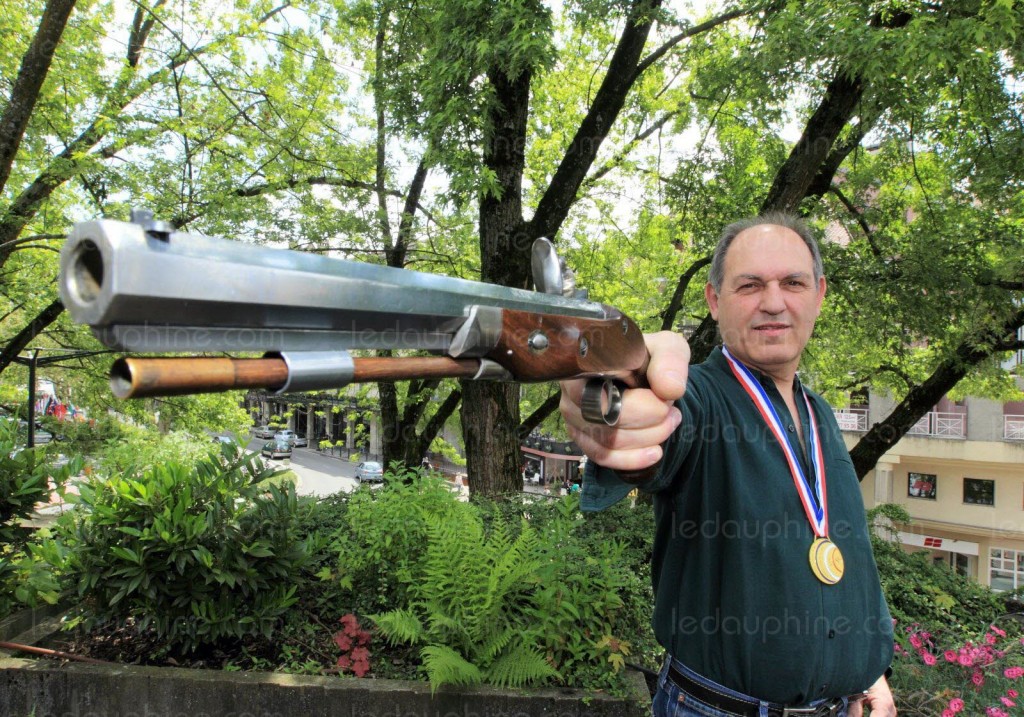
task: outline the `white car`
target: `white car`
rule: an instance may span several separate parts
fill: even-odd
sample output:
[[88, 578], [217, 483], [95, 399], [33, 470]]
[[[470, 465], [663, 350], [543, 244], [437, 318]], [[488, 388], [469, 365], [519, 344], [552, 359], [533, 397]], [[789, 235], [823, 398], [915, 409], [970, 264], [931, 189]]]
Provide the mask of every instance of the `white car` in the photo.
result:
[[286, 429], [287, 430], [281, 430], [274, 434], [273, 439], [276, 441], [285, 441], [294, 446], [297, 437], [294, 431]]

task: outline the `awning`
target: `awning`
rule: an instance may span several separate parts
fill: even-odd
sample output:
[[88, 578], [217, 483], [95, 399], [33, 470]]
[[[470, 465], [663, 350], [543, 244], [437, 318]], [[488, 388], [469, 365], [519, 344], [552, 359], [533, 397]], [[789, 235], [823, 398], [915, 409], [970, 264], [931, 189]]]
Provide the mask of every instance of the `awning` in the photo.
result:
[[547, 458], [551, 458], [569, 461], [581, 462], [585, 456], [579, 455], [550, 453], [527, 447], [521, 445], [521, 450], [526, 453]]

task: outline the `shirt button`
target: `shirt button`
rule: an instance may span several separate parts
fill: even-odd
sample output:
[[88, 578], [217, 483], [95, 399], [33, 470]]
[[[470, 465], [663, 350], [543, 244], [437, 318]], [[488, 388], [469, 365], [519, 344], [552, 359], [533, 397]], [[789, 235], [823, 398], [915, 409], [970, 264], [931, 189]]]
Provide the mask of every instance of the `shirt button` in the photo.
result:
[[791, 432], [795, 432], [795, 426], [792, 424], [791, 424], [787, 426], [788, 431]]
[[835, 637], [835, 631], [834, 629], [830, 629], [828, 633], [828, 638], [830, 639], [834, 639]]

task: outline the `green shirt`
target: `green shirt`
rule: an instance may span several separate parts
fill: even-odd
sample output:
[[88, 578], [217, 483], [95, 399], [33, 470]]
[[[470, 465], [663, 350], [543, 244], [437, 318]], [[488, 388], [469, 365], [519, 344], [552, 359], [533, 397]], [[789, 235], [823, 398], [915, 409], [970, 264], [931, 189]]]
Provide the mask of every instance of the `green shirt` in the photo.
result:
[[[665, 444], [665, 456], [658, 475], [640, 488], [652, 493], [656, 522], [652, 569], [655, 596], [654, 632], [660, 643], [677, 659], [695, 671], [727, 687], [763, 700], [792, 705], [864, 691], [884, 673], [893, 655], [892, 625], [872, 554], [859, 483], [830, 406], [822, 398], [795, 382], [796, 400], [805, 438], [811, 435], [801, 392], [809, 398], [820, 428], [825, 468], [830, 538], [840, 547], [845, 563], [844, 577], [834, 586], [819, 582], [810, 570], [808, 552], [814, 536], [778, 442], [731, 371], [720, 349], [716, 349], [705, 363], [691, 367], [686, 393], [677, 404], [684, 415], [681, 426]], [[582, 510], [601, 510], [622, 498], [634, 487], [619, 480], [613, 471], [589, 463], [583, 479]], [[773, 381], [755, 371], [787, 429], [807, 475], [813, 475], [786, 406]]]

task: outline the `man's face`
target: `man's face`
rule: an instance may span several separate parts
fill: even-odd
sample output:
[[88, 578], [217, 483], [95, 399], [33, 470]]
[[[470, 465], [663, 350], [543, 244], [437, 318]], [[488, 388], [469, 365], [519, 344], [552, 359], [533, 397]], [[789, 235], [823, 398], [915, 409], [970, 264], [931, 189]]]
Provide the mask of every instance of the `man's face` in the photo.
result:
[[737, 359], [777, 379], [789, 379], [797, 369], [802, 351], [810, 337], [826, 291], [825, 279], [814, 280], [813, 256], [797, 232], [777, 225], [760, 225], [743, 231], [734, 238], [725, 255], [723, 281], [719, 294], [708, 284], [704, 292], [713, 317], [717, 322], [725, 345]]

